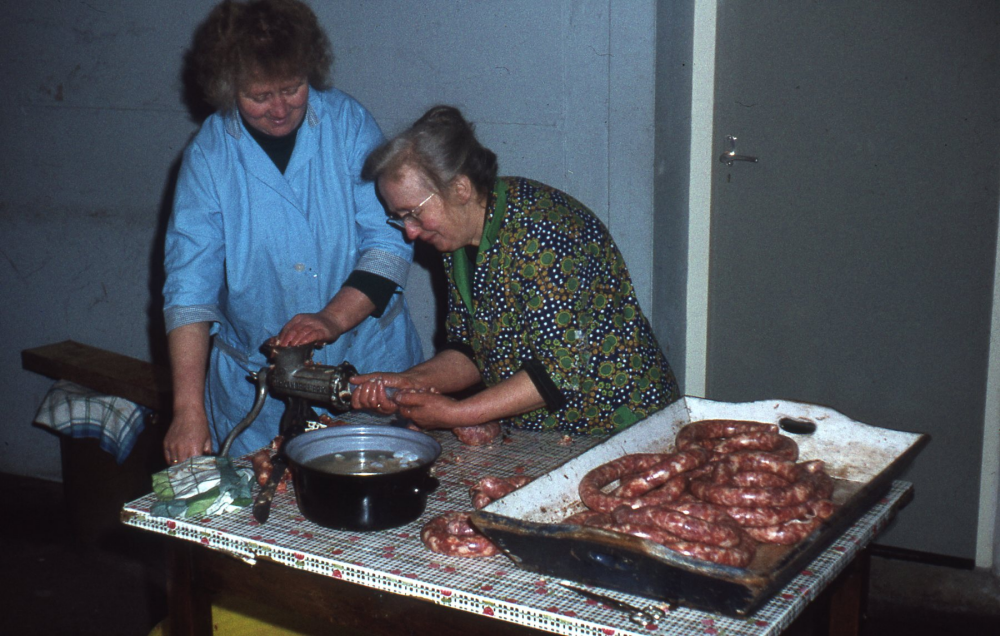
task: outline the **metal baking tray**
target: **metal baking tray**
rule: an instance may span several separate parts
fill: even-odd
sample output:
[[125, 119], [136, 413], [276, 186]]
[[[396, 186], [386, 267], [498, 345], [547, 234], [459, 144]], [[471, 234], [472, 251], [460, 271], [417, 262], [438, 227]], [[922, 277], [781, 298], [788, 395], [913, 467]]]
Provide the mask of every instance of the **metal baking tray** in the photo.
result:
[[[747, 403], [724, 403], [686, 396], [663, 410], [617, 434], [511, 494], [472, 514], [472, 521], [520, 567], [547, 575], [734, 616], [750, 615], [814, 559], [888, 491], [892, 482], [930, 440], [928, 435], [881, 428], [855, 421], [832, 409], [809, 404], [772, 400]], [[718, 565], [684, 556], [650, 541], [593, 528], [561, 524], [559, 520], [584, 509], [577, 492], [582, 476], [597, 466], [627, 454], [672, 451], [677, 432], [687, 423], [707, 419], [732, 419], [775, 423], [799, 444], [800, 461], [822, 459], [835, 483], [833, 500], [841, 506], [836, 513], [808, 537], [794, 546], [760, 546], [752, 563], [745, 568]]]

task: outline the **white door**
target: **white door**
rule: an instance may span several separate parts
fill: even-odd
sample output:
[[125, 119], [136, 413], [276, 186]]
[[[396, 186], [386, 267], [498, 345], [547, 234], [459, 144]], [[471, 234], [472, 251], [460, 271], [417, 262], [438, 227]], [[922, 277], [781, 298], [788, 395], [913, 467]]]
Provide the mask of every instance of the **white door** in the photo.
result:
[[[843, 0], [835, 2], [718, 0], [714, 129], [705, 391], [708, 398], [732, 401], [778, 398], [824, 404], [871, 425], [929, 433], [933, 439], [904, 477], [916, 484], [915, 499], [879, 543], [967, 559], [974, 558], [997, 221], [1000, 142], [998, 41], [999, 3], [974, 1]], [[736, 137], [736, 154], [757, 157], [757, 162], [720, 163], [727, 135]]]

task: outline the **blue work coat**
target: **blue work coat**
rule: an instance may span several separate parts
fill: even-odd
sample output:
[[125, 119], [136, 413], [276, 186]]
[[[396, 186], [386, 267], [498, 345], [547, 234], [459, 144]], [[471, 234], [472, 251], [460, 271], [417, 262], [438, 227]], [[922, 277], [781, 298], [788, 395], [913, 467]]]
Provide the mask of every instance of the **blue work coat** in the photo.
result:
[[[210, 322], [214, 341], [206, 387], [206, 405], [215, 449], [252, 406], [255, 388], [246, 376], [267, 364], [259, 347], [297, 314], [321, 311], [355, 269], [377, 274], [404, 287], [413, 251], [399, 230], [389, 226], [373, 185], [360, 179], [360, 171], [369, 152], [384, 140], [375, 120], [356, 100], [338, 90], [310, 91], [307, 110], [284, 175], [246, 130], [236, 109], [209, 117], [184, 153], [165, 245], [165, 315], [167, 330], [197, 322]], [[423, 359], [421, 346], [401, 293], [397, 293], [379, 318], [371, 317], [316, 353], [313, 360], [322, 364], [352, 363], [360, 372], [405, 370]], [[253, 426], [237, 438], [230, 453], [236, 456], [264, 447], [275, 436], [284, 404], [270, 397]]]

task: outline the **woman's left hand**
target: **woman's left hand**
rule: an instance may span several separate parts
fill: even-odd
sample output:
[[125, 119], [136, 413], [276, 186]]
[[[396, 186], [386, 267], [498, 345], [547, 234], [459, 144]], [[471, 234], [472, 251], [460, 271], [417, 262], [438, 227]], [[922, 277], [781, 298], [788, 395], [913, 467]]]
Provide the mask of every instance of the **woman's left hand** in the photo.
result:
[[461, 402], [432, 390], [426, 391], [401, 390], [393, 398], [401, 415], [423, 429], [449, 429], [472, 425], [465, 413]]
[[296, 315], [284, 326], [278, 335], [276, 344], [280, 346], [295, 346], [318, 342], [328, 343], [337, 339], [340, 335], [334, 322], [322, 313], [306, 313]]

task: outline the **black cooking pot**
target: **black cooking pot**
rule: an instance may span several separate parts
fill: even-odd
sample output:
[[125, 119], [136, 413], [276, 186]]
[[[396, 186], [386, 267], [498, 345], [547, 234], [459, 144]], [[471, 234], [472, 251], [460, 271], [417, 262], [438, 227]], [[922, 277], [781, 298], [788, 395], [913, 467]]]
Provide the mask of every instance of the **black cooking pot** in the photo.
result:
[[[309, 431], [289, 440], [285, 448], [292, 474], [297, 502], [301, 512], [307, 519], [325, 527], [348, 530], [378, 530], [396, 527], [413, 521], [424, 512], [427, 495], [437, 487], [437, 480], [430, 476], [430, 468], [441, 452], [440, 443], [424, 433], [390, 426], [366, 425], [348, 425]], [[332, 458], [353, 457], [360, 453], [362, 457], [385, 455], [399, 457], [406, 467], [392, 472], [378, 472], [383, 468], [368, 461], [355, 462], [356, 473], [331, 472], [337, 464]]]

